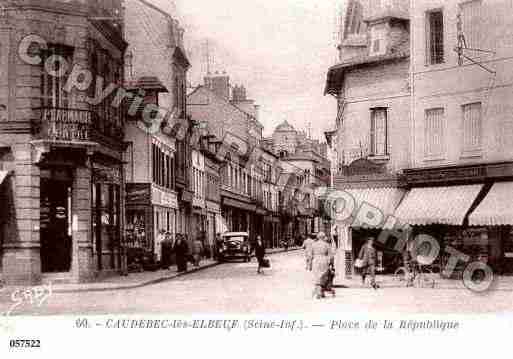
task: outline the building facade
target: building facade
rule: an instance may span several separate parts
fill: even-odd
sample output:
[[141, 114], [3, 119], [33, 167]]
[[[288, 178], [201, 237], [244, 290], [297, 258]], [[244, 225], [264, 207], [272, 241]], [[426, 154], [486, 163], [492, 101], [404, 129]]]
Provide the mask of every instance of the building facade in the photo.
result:
[[[379, 220], [363, 228], [354, 217], [339, 224], [346, 239], [346, 273], [352, 273], [351, 259], [356, 255], [358, 237], [376, 236], [380, 233], [398, 234], [397, 228], [386, 227], [387, 216], [392, 216], [406, 238], [410, 241], [427, 234], [435, 238], [440, 246], [440, 252], [432, 266], [439, 269], [446, 268], [452, 249], [467, 255], [467, 260], [458, 262], [453, 275], [460, 278], [469, 261], [488, 264], [496, 273], [512, 272], [512, 241], [511, 228], [513, 214], [507, 202], [511, 200], [512, 158], [510, 93], [511, 68], [509, 64], [512, 47], [508, 37], [512, 25], [509, 17], [513, 4], [509, 1], [476, 1], [450, 1], [395, 2], [383, 10], [364, 1], [349, 1], [342, 18], [341, 63], [331, 68], [328, 74], [326, 92], [337, 97], [338, 111], [335, 130], [328, 133], [337, 157], [336, 188], [352, 195], [357, 203], [365, 202], [380, 210]], [[390, 247], [379, 244], [381, 270], [387, 272], [391, 256], [400, 255]]]
[[280, 209], [282, 237], [287, 239], [288, 243], [299, 243], [301, 239], [312, 233], [323, 231], [330, 234], [330, 220], [324, 220], [321, 215], [319, 198], [316, 197], [315, 188], [324, 187], [329, 184], [331, 164], [327, 157], [327, 144], [311, 138], [304, 133], [297, 130], [286, 121], [278, 125], [270, 138], [266, 139], [265, 143], [279, 159], [279, 166], [281, 170], [276, 183], [278, 192], [278, 200]]
[[[171, 15], [145, 1], [136, 1], [126, 2], [124, 9], [125, 31], [128, 44], [125, 67], [127, 72], [126, 89], [130, 91], [134, 99], [138, 97], [144, 99], [138, 106], [133, 99], [127, 107], [128, 117], [126, 140], [129, 144], [126, 155], [127, 169], [127, 208], [126, 212], [127, 228], [127, 242], [130, 264], [142, 261], [139, 257], [152, 253], [155, 260], [159, 258], [161, 248], [159, 243], [163, 236], [172, 239], [178, 234], [188, 234], [192, 228], [190, 215], [192, 200], [184, 202], [184, 191], [191, 192], [188, 187], [189, 167], [184, 162], [188, 156], [188, 143], [186, 139], [190, 131], [180, 141], [175, 136], [175, 132], [166, 130], [177, 122], [186, 122], [185, 90], [186, 72], [190, 65], [185, 55], [183, 44], [183, 30]], [[155, 119], [151, 124], [143, 118], [145, 109], [150, 105], [168, 110], [167, 118]], [[149, 20], [154, 25], [148, 26]], [[164, 38], [166, 43], [160, 42]]]
[[[511, 114], [511, 79], [513, 75], [510, 58], [513, 51], [513, 44], [510, 39], [512, 20], [509, 15], [513, 9], [512, 1], [424, 1], [412, 3], [412, 50], [415, 55], [412, 59], [412, 71], [411, 168], [404, 172], [406, 185], [410, 191], [398, 210], [398, 217], [413, 226], [413, 235], [428, 233], [435, 237], [441, 245], [440, 265], [444, 266], [448, 259], [447, 248], [451, 247], [469, 256], [469, 260], [485, 262], [497, 273], [512, 272], [513, 238], [511, 227], [513, 220], [512, 207], [508, 204], [511, 200], [513, 148]], [[465, 266], [465, 262], [459, 262], [454, 275], [460, 276]], [[433, 198], [434, 202], [429, 211], [424, 205]]]
[[[0, 103], [4, 111], [4, 119], [0, 125], [1, 165], [4, 181], [1, 194], [2, 198], [1, 231], [1, 266], [2, 280], [8, 284], [35, 284], [48, 281], [83, 282], [91, 280], [99, 275], [119, 272], [124, 266], [122, 243], [124, 216], [123, 142], [125, 120], [121, 106], [112, 105], [114, 94], [103, 101], [87, 100], [95, 97], [95, 85], [99, 78], [119, 86], [124, 80], [124, 54], [127, 44], [123, 38], [122, 23], [104, 18], [119, 18], [121, 2], [79, 1], [75, 2], [53, 1], [39, 2], [13, 1], [3, 13], [0, 23]], [[90, 86], [66, 86], [73, 70], [80, 69], [92, 73]], [[22, 48], [27, 49], [25, 60], [17, 55]]]
[[[409, 1], [384, 2], [379, 6], [369, 1], [348, 1], [341, 15], [339, 54], [339, 63], [329, 69], [325, 92], [335, 97], [337, 101], [337, 114], [334, 130], [326, 134], [335, 154], [336, 162], [333, 167], [337, 170], [333, 183], [335, 188], [351, 195], [357, 209], [365, 202], [381, 209], [385, 216], [393, 214], [405, 191], [401, 187], [399, 178], [403, 170], [409, 167], [409, 134], [411, 101], [410, 90], [410, 34]], [[350, 218], [334, 218], [334, 233], [339, 239], [338, 261], [341, 272], [349, 276], [353, 271], [353, 261], [368, 236], [376, 236], [383, 228], [384, 221], [368, 229], [354, 219], [354, 215]], [[378, 248], [379, 270], [383, 272], [393, 272], [396, 254], [384, 246]]]
[[229, 77], [225, 74], [207, 75], [204, 85], [197, 87], [192, 93], [188, 95], [187, 104], [191, 118], [196, 124], [201, 124], [211, 137], [211, 141], [217, 144], [217, 151], [223, 151], [222, 156], [217, 155], [218, 159], [224, 161], [221, 170], [221, 207], [223, 226], [229, 231], [248, 231], [253, 239], [259, 234], [263, 234], [265, 210], [263, 203], [263, 180], [262, 167], [260, 161], [251, 161], [248, 156], [261, 141], [263, 127], [258, 121], [258, 108], [253, 101], [246, 98], [245, 90], [241, 87], [236, 87], [232, 94]]

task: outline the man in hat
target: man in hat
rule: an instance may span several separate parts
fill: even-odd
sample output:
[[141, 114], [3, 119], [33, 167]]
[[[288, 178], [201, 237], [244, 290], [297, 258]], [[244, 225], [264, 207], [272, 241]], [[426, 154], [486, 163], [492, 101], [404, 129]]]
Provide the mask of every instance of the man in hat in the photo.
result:
[[375, 275], [377, 259], [377, 252], [374, 246], [374, 237], [367, 237], [366, 242], [360, 250], [358, 258], [362, 260], [363, 265], [362, 272], [362, 284], [365, 284], [366, 275], [370, 275], [371, 279], [371, 286], [375, 289], [379, 288], [375, 280]]

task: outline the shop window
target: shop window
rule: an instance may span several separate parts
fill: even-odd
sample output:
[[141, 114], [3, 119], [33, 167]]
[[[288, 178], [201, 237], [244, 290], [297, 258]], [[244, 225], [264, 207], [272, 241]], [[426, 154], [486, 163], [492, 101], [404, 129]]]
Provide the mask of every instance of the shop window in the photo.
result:
[[445, 138], [444, 129], [445, 123], [444, 108], [436, 108], [427, 110], [426, 109], [425, 116], [425, 154], [427, 158], [439, 159], [443, 156], [444, 150], [444, 144]]
[[431, 65], [443, 63], [444, 61], [444, 27], [443, 10], [435, 10], [427, 13], [426, 20], [427, 36], [426, 34], [427, 44], [427, 63]]
[[462, 106], [463, 122], [463, 153], [472, 153], [481, 150], [482, 132], [482, 114], [481, 103], [473, 103]]

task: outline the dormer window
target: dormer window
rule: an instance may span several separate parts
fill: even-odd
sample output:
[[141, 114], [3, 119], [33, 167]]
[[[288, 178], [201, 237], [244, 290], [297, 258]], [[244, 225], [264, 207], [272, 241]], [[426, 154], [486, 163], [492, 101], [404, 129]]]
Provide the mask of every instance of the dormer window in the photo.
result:
[[376, 24], [371, 26], [370, 33], [370, 56], [382, 55], [386, 53], [386, 48], [387, 46], [386, 41], [387, 31], [385, 24]]

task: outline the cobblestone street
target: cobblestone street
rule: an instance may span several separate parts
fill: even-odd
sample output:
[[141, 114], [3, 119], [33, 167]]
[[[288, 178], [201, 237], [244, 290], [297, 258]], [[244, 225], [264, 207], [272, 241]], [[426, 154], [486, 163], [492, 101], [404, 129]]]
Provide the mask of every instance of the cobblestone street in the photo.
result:
[[[357, 312], [428, 314], [455, 313], [485, 313], [511, 311], [513, 307], [513, 292], [506, 284], [511, 278], [501, 279], [496, 289], [485, 294], [476, 294], [459, 286], [430, 289], [416, 288], [405, 288], [396, 286], [390, 277], [379, 277], [383, 289], [377, 291], [361, 287], [357, 280], [338, 283], [350, 288], [337, 288], [337, 297], [318, 301], [311, 298], [311, 281], [308, 275], [303, 269], [303, 257], [300, 251], [271, 255], [273, 268], [264, 275], [257, 275], [255, 259], [250, 263], [227, 263], [157, 284], [135, 289], [94, 292], [68, 293], [54, 293], [41, 308], [25, 305], [17, 307], [13, 315], [110, 314], [175, 314], [179, 315], [198, 314], [303, 314]], [[0, 310], [4, 313], [9, 304], [3, 297]]]

